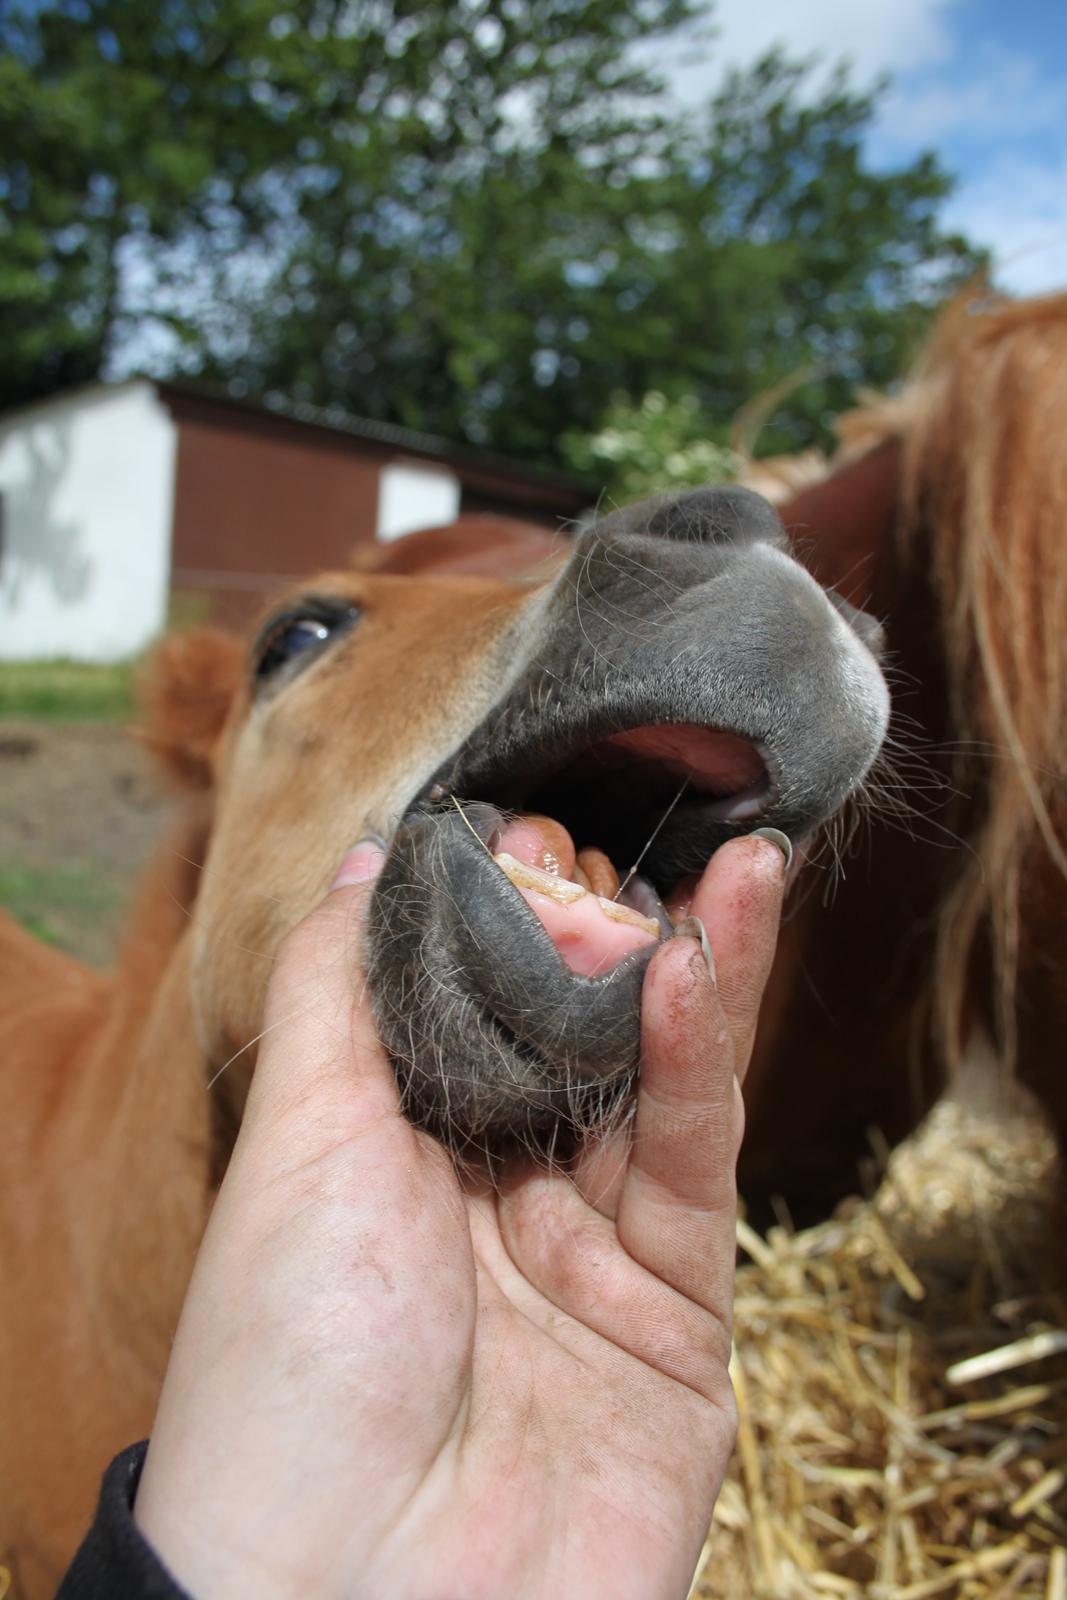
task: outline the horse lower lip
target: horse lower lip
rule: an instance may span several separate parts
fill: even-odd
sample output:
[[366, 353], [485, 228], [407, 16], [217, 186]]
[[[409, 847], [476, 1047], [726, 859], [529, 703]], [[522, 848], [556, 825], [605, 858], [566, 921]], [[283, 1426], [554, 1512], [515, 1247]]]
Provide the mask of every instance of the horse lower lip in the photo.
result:
[[466, 800], [445, 806], [416, 806], [401, 820], [371, 900], [367, 939], [368, 975], [380, 1037], [393, 1060], [404, 1105], [412, 1119], [456, 1148], [484, 1149], [504, 1141], [552, 1136], [601, 1118], [627, 1095], [639, 1060], [641, 985], [657, 940], [631, 952], [604, 974], [569, 971], [537, 918], [495, 863], [486, 845], [494, 829], [507, 827], [499, 809], [485, 802]]

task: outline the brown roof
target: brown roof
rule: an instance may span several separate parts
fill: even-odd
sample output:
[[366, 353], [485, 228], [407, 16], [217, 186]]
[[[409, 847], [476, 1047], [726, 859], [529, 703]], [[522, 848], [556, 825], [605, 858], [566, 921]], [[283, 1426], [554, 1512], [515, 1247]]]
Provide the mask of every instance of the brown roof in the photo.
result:
[[465, 488], [522, 506], [546, 508], [561, 516], [576, 516], [595, 503], [600, 486], [575, 474], [547, 470], [500, 455], [393, 424], [355, 416], [335, 407], [326, 408], [275, 398], [270, 403], [246, 401], [193, 383], [155, 382], [156, 391], [178, 421], [185, 419], [207, 424], [269, 433], [276, 437], [294, 437], [326, 447], [350, 449], [356, 441], [365, 453], [387, 461], [401, 456], [439, 463], [452, 471]]

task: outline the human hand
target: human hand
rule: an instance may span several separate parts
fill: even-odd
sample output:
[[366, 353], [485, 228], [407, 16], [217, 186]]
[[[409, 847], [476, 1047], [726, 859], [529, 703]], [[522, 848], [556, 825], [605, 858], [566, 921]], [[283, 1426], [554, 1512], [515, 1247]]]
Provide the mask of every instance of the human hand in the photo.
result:
[[698, 940], [675, 937], [655, 953], [643, 989], [641, 1080], [633, 1119], [582, 1154], [570, 1173], [527, 1166], [508, 1173], [500, 1190], [461, 1185], [443, 1148], [405, 1121], [355, 965], [377, 851], [364, 843], [347, 858], [337, 887], [288, 940], [270, 985], [265, 1033], [240, 1135], [198, 1259], [178, 1331], [134, 1512], [142, 1531], [195, 1600], [276, 1600], [302, 1594], [320, 1600], [527, 1600], [684, 1598], [735, 1436], [735, 1412], [728, 1374], [735, 1241], [735, 1163], [744, 1120], [739, 1090], [777, 931], [785, 864], [775, 844], [749, 837], [717, 852], [693, 897], [717, 960], [717, 985], [709, 977]]

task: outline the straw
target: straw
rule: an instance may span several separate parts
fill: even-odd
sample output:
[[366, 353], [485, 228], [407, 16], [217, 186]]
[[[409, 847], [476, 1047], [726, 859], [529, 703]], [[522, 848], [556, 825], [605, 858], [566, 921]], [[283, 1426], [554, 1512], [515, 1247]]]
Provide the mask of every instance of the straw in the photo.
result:
[[989, 1120], [946, 1100], [911, 1141], [894, 1154], [874, 1199], [850, 1202], [828, 1223], [798, 1233], [775, 1227], [765, 1238], [741, 1223], [733, 1364], [739, 1412], [739, 1442], [691, 1593], [700, 1600], [1010, 1600], [1067, 1600], [1067, 1303], [1047, 1254], [1050, 1140], [1021, 1115]]

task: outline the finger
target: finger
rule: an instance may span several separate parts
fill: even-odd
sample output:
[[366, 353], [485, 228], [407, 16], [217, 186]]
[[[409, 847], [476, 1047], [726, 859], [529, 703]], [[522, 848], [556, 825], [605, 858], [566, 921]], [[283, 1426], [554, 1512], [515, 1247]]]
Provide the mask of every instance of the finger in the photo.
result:
[[782, 849], [765, 837], [751, 835], [725, 844], [712, 858], [694, 894], [690, 913], [702, 921], [713, 953], [718, 990], [734, 1043], [734, 1068], [742, 1083], [750, 1060], [761, 1001], [774, 956], [785, 884], [786, 864]]
[[643, 991], [641, 1075], [638, 1090], [630, 1163], [615, 1219], [621, 1243], [638, 1262], [728, 1323], [732, 1294], [736, 1198], [735, 1168], [743, 1127], [743, 1107], [734, 1069], [734, 1045], [728, 1019], [697, 939], [680, 936], [669, 941], [650, 964]]
[[[712, 953], [718, 987], [734, 1046], [734, 1068], [742, 1080], [751, 1052], [760, 1001], [773, 956], [785, 879], [785, 862], [782, 850], [764, 838], [755, 836], [726, 845], [713, 857], [694, 892], [690, 913], [703, 921]], [[616, 1216], [628, 1168], [632, 1129], [629, 1124], [590, 1142], [577, 1157], [572, 1173], [576, 1187], [590, 1205], [609, 1218]]]
[[380, 1044], [367, 992], [362, 953], [366, 919], [374, 884], [385, 858], [379, 842], [366, 839], [348, 853], [326, 898], [283, 941], [267, 990], [262, 1037], [245, 1120], [285, 1122], [288, 1136], [304, 1144], [319, 1142], [324, 1131], [342, 1138], [351, 1126], [365, 1127], [383, 1117], [400, 1115], [398, 1093], [388, 1056]]

